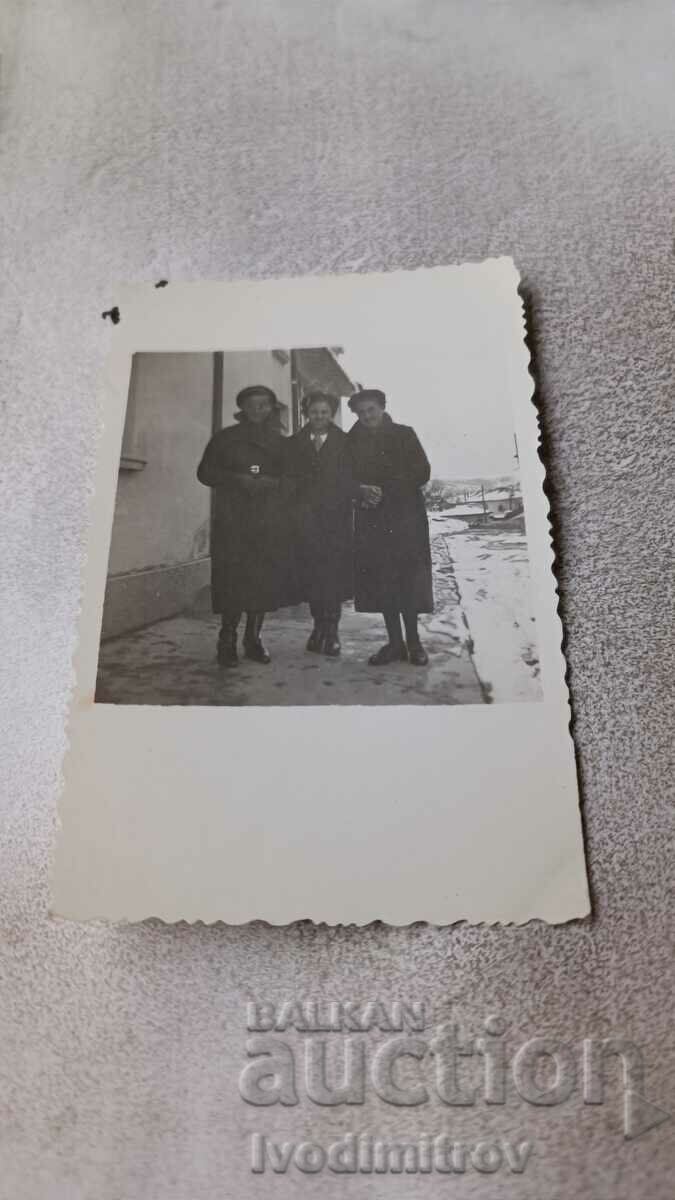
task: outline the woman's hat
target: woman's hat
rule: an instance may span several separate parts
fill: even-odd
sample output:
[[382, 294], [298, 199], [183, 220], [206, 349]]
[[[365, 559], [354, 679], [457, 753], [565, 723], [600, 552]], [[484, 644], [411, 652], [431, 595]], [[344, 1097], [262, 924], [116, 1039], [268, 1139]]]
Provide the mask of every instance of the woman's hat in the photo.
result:
[[313, 391], [302, 397], [301, 407], [304, 416], [308, 416], [309, 411], [313, 404], [320, 402], [326, 402], [329, 406], [334, 417], [339, 407], [339, 399], [332, 394], [319, 391]]
[[378, 389], [362, 389], [352, 395], [348, 402], [348, 407], [355, 412], [360, 401], [369, 400], [376, 401], [384, 410], [386, 407], [386, 397], [384, 392]]
[[276, 395], [273, 390], [265, 385], [253, 385], [245, 388], [237, 394], [235, 402], [237, 407], [242, 409], [246, 400], [253, 395], [263, 395], [267, 397], [275, 408], [281, 407]]

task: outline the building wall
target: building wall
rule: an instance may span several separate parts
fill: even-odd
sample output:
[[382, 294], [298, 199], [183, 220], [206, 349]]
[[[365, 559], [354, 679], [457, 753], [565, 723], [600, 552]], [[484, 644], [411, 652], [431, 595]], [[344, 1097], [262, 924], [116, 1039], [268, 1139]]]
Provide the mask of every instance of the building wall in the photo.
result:
[[120, 470], [109, 562], [110, 574], [184, 562], [208, 554], [209, 490], [196, 480], [196, 471], [205, 446], [211, 434], [212, 412], [213, 355], [206, 354], [140, 354], [135, 356], [132, 404], [134, 408], [133, 448], [146, 465], [140, 470]]
[[196, 479], [196, 469], [212, 429], [213, 395], [213, 354], [136, 354], [134, 358], [126, 424], [122, 449], [122, 463], [134, 464], [134, 469], [120, 468], [110, 552], [102, 636], [107, 638], [182, 611], [209, 581], [209, 553], [210, 491]]

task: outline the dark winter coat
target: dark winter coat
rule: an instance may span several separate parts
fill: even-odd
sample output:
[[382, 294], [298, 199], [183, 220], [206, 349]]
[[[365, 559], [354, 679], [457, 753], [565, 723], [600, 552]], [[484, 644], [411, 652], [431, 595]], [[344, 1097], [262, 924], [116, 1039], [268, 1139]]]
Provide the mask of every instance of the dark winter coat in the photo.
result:
[[355, 607], [357, 611], [381, 612], [388, 608], [404, 612], [428, 613], [434, 610], [428, 521], [422, 488], [430, 479], [430, 464], [413, 428], [394, 423], [386, 413], [381, 426], [375, 431], [369, 431], [358, 422], [349, 432], [348, 439], [352, 469], [355, 479], [360, 483], [380, 486], [384, 492], [380, 504], [373, 509], [357, 506], [355, 522]]
[[[287, 440], [266, 422], [258, 426], [244, 419], [239, 424], [225, 428], [215, 434], [207, 446], [197, 472], [199, 481], [215, 490], [211, 542], [213, 611], [233, 615], [243, 611], [270, 611], [297, 601], [292, 569], [290, 515], [283, 477]], [[258, 474], [250, 471], [255, 465], [259, 468]]]
[[294, 486], [294, 550], [298, 581], [302, 598], [308, 601], [317, 615], [335, 612], [342, 601], [353, 596], [352, 554], [353, 550], [353, 500], [355, 488], [350, 469], [347, 435], [335, 425], [329, 426], [326, 439], [319, 451], [315, 449], [308, 424], [290, 439], [288, 446], [287, 470]]

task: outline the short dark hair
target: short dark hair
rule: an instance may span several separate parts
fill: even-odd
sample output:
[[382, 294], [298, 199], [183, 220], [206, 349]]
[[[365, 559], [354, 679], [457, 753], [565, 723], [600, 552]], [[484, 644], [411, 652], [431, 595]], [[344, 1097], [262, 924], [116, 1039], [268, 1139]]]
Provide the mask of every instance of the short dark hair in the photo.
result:
[[384, 392], [379, 389], [362, 389], [352, 395], [348, 403], [349, 409], [355, 412], [360, 401], [372, 400], [378, 403], [384, 410], [386, 407], [386, 397]]
[[332, 394], [316, 390], [308, 393], [302, 398], [301, 407], [304, 416], [308, 416], [310, 408], [316, 403], [323, 402], [327, 403], [331, 409], [332, 416], [334, 417], [339, 407], [339, 399]]

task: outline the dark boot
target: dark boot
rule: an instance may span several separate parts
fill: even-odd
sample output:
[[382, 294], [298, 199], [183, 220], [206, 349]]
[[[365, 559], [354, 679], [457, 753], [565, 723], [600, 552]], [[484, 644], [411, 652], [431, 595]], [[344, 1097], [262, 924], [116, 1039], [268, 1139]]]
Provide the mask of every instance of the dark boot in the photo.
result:
[[384, 611], [384, 617], [389, 639], [388, 643], [368, 659], [370, 665], [380, 666], [400, 661], [407, 661], [408, 656], [407, 651], [402, 635], [399, 611]]
[[390, 664], [394, 662], [404, 661], [408, 661], [408, 653], [405, 645], [401, 639], [400, 645], [395, 645], [391, 643], [387, 643], [368, 659], [369, 664], [377, 666]]
[[404, 620], [409, 661], [413, 666], [424, 666], [428, 665], [428, 656], [421, 643], [418, 631], [418, 621], [416, 613], [412, 613], [404, 612], [403, 616]]
[[247, 613], [246, 628], [244, 638], [244, 651], [247, 658], [261, 664], [270, 664], [271, 658], [261, 640], [260, 634], [265, 613]]
[[323, 647], [324, 654], [329, 657], [339, 657], [341, 652], [341, 644], [339, 640], [338, 631], [339, 624], [335, 618], [326, 621], [325, 626], [325, 639]]
[[224, 667], [236, 667], [239, 661], [237, 651], [237, 633], [239, 621], [239, 617], [223, 617], [222, 625], [219, 634], [217, 652], [217, 662]]
[[306, 650], [315, 653], [320, 653], [324, 648], [324, 642], [326, 633], [324, 620], [314, 618], [314, 626], [306, 645]]
[[408, 655], [410, 663], [415, 666], [427, 666], [429, 661], [428, 656], [419, 638], [415, 641], [409, 641], [407, 645], [408, 651]]

